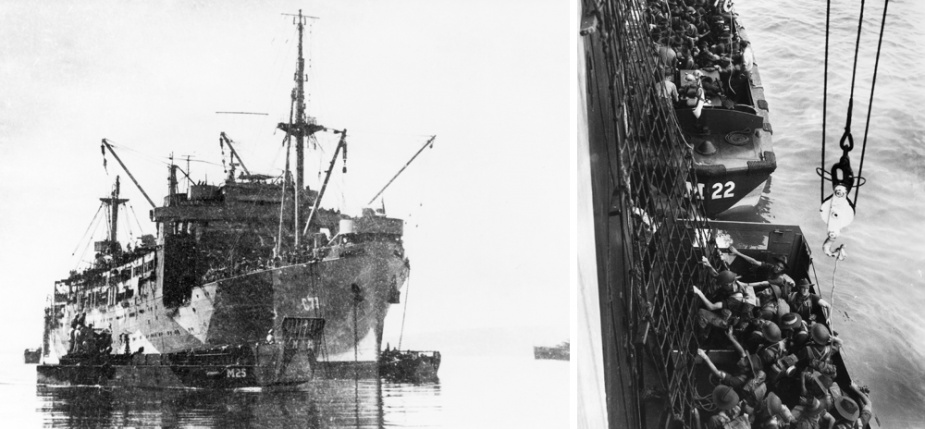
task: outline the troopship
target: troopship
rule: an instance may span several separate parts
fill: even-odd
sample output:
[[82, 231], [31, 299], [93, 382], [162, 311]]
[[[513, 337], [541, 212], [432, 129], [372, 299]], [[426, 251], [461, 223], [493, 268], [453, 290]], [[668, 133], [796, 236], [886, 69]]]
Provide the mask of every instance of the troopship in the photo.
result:
[[[106, 330], [112, 341], [110, 354], [178, 354], [265, 343], [274, 335], [279, 343], [292, 326], [304, 325], [312, 320], [324, 320], [317, 352], [318, 360], [336, 368], [339, 362], [375, 371], [388, 304], [398, 302], [399, 290], [411, 269], [403, 247], [403, 220], [386, 216], [383, 209], [365, 209], [356, 217], [320, 205], [338, 157], [346, 163], [347, 131], [328, 128], [306, 115], [302, 35], [306, 16], [298, 16], [299, 46], [290, 120], [276, 127], [286, 133], [286, 145], [296, 147], [295, 172], [290, 174], [288, 151], [285, 172], [280, 178], [251, 173], [233, 147], [233, 141], [222, 132], [220, 141], [231, 150], [231, 167], [222, 184], [192, 183], [184, 193], [178, 189], [177, 171], [188, 174], [172, 162], [168, 170], [168, 190], [161, 206], [156, 206], [137, 182], [132, 178], [152, 207], [149, 219], [156, 224], [157, 236], [147, 235], [133, 248], [119, 244], [115, 234], [119, 209], [127, 200], [120, 197], [118, 180], [110, 197], [100, 198], [110, 217], [109, 237], [95, 243], [96, 258], [91, 267], [72, 273], [56, 283], [46, 312], [43, 347], [44, 362], [56, 363], [76, 350], [75, 326]], [[322, 132], [332, 132], [340, 138], [320, 189], [309, 189], [304, 183], [304, 149], [307, 138]], [[103, 139], [104, 156], [107, 149], [132, 177], [108, 141]]]

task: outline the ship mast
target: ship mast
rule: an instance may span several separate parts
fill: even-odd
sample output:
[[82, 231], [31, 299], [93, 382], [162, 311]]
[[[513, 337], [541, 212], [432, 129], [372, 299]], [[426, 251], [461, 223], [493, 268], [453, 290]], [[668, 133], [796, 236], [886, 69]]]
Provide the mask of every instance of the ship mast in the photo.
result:
[[302, 191], [304, 184], [304, 163], [305, 113], [304, 84], [305, 78], [304, 69], [303, 46], [303, 36], [304, 22], [300, 8], [298, 19], [298, 26], [299, 38], [298, 51], [297, 70], [295, 78], [296, 82], [296, 91], [295, 95], [296, 111], [296, 125], [298, 129], [296, 136], [296, 185], [294, 195], [294, 245], [298, 248], [299, 242], [299, 208], [300, 200], [299, 195]]
[[109, 205], [111, 211], [110, 216], [111, 221], [110, 226], [109, 235], [107, 238], [107, 245], [109, 254], [114, 255], [118, 254], [116, 249], [121, 249], [117, 241], [117, 232], [119, 205], [128, 201], [128, 199], [119, 198], [120, 190], [120, 185], [119, 176], [116, 176], [115, 186], [114, 187], [110, 198], [99, 198], [104, 204]]
[[[324, 127], [308, 122], [305, 112], [306, 108], [304, 90], [305, 76], [303, 50], [303, 40], [304, 26], [307, 19], [319, 19], [316, 17], [303, 15], [300, 8], [298, 15], [289, 15], [295, 17], [294, 21], [297, 25], [299, 36], [297, 67], [294, 78], [296, 86], [292, 93], [292, 101], [295, 106], [294, 124], [291, 117], [289, 123], [279, 123], [277, 127], [296, 138], [296, 171], [294, 199], [294, 231], [299, 231], [300, 221], [301, 216], [299, 212], [300, 196], [304, 188], [304, 143], [306, 138], [318, 131], [324, 130]], [[297, 248], [299, 244], [299, 233], [294, 233], [294, 244]]]

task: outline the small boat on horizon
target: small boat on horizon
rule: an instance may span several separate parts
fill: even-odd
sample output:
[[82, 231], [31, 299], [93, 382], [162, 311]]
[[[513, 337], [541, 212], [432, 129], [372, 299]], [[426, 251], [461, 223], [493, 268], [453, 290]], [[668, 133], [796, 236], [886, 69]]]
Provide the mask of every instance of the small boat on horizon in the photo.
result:
[[42, 349], [40, 348], [26, 348], [24, 351], [24, 363], [29, 364], [36, 364], [40, 362]]
[[566, 341], [552, 347], [542, 346], [534, 346], [534, 357], [538, 360], [542, 359], [553, 360], [570, 360], [570, 341]]

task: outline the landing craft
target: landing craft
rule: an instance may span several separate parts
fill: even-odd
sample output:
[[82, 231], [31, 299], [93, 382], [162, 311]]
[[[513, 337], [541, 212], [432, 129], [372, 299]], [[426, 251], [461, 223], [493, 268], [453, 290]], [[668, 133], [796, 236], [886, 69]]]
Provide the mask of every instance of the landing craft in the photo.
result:
[[[681, 9], [672, 10], [668, 2], [654, 2], [645, 12], [652, 25], [649, 33], [657, 47], [655, 53], [659, 59], [657, 72], [659, 79], [667, 78], [677, 89], [679, 99], [676, 103], [669, 93], [676, 121], [668, 118], [680, 130], [685, 142], [692, 147], [693, 167], [699, 183], [686, 182], [687, 190], [702, 199], [704, 214], [710, 219], [739, 205], [755, 205], [769, 177], [777, 168], [772, 143], [773, 130], [761, 75], [745, 31], [739, 24], [734, 13], [719, 11], [732, 7], [726, 2], [723, 6], [683, 9], [682, 18], [697, 19], [701, 25], [688, 28], [682, 35], [674, 31]], [[696, 41], [698, 47], [689, 48]]]

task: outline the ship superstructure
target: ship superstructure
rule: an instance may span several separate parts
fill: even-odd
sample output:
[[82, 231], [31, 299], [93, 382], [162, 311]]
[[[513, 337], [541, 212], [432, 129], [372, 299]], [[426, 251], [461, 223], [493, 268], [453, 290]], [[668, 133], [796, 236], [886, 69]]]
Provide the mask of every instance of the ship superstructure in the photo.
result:
[[[277, 125], [287, 133], [286, 146], [296, 146], [295, 174], [290, 174], [287, 155], [286, 171], [280, 178], [250, 173], [234, 150], [232, 141], [223, 132], [221, 142], [232, 150], [231, 171], [221, 184], [192, 183], [186, 192], [178, 191], [177, 165], [169, 165], [168, 191], [162, 205], [151, 210], [149, 219], [157, 225], [157, 236], [145, 236], [136, 248], [123, 248], [116, 240], [115, 220], [108, 238], [96, 243], [94, 265], [58, 281], [46, 317], [44, 356], [54, 362], [72, 348], [71, 330], [76, 321], [112, 331], [113, 353], [169, 353], [259, 342], [290, 320], [321, 317], [326, 321], [319, 360], [376, 362], [380, 348], [383, 322], [390, 303], [398, 302], [399, 288], [408, 276], [409, 264], [402, 245], [403, 220], [386, 217], [383, 210], [364, 209], [361, 216], [351, 216], [320, 206], [328, 180], [339, 156], [346, 162], [347, 131], [327, 129], [305, 114], [304, 69], [301, 38], [306, 17], [300, 13], [297, 17], [300, 43], [290, 122]], [[319, 132], [331, 132], [341, 136], [320, 190], [312, 190], [304, 185], [303, 154], [306, 139]], [[119, 197], [118, 183], [111, 197], [102, 199], [115, 218], [124, 199]], [[104, 148], [113, 149], [105, 139]]]

